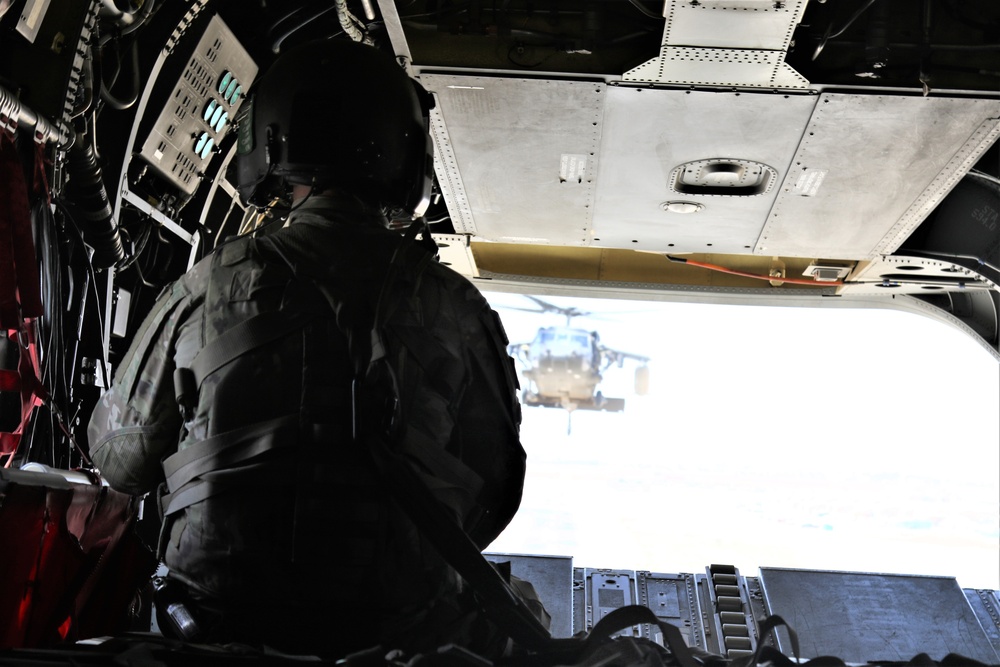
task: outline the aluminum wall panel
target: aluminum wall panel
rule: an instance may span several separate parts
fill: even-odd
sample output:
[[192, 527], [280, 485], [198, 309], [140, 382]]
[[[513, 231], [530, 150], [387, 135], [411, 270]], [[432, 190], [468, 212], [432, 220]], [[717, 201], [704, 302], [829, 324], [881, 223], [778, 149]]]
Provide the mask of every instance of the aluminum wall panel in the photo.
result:
[[463, 216], [455, 230], [474, 234], [483, 239], [511, 242], [574, 245], [589, 243], [595, 186], [593, 178], [603, 123], [605, 85], [600, 83], [423, 74], [420, 81], [437, 96], [439, 121], [432, 126], [440, 157], [435, 166], [440, 182], [452, 190], [445, 195], [463, 203]]
[[671, 0], [667, 4], [664, 43], [672, 45], [712, 47], [717, 48], [786, 51], [795, 28], [800, 21], [806, 5], [805, 0], [776, 3], [772, 0], [706, 0], [696, 3], [685, 0]]
[[[998, 658], [962, 590], [954, 578], [767, 568], [760, 568], [760, 580], [769, 612], [780, 616], [796, 630], [804, 659], [831, 654], [849, 663], [863, 663], [881, 660], [908, 660], [919, 653], [925, 653], [938, 661], [951, 652], [990, 664], [997, 664]], [[779, 649], [790, 655], [791, 651], [786, 633], [778, 631]]]
[[754, 252], [764, 255], [863, 259], [894, 250], [931, 210], [996, 138], [1000, 100], [877, 95], [823, 94], [808, 128]]
[[[677, 167], [688, 162], [721, 158], [759, 162], [776, 170], [778, 184], [783, 180], [816, 103], [815, 96], [610, 87], [607, 93], [605, 123], [601, 146], [593, 230], [594, 245], [671, 252], [708, 252], [746, 254], [754, 247], [776, 195], [776, 187], [760, 195], [738, 196], [682, 194], [673, 189], [671, 176]], [[662, 203], [681, 200], [703, 205], [697, 213], [676, 213], [663, 210]]]

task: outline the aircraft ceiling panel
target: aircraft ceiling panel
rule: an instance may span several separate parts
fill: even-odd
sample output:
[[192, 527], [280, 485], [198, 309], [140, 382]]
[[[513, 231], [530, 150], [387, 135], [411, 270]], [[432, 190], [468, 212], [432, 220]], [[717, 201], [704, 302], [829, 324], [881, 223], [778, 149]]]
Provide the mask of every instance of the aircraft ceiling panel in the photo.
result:
[[995, 140], [1000, 126], [1000, 99], [955, 98], [877, 95], [823, 94], [794, 159], [794, 166], [782, 185], [755, 252], [764, 255], [863, 259], [893, 251], [916, 227]]
[[625, 73], [622, 78], [627, 81], [705, 86], [775, 89], [807, 89], [810, 82], [784, 62], [784, 53], [779, 51], [664, 46], [659, 56]]
[[959, 289], [966, 292], [974, 290], [988, 290], [997, 286], [975, 272], [947, 260], [908, 256], [904, 255], [883, 255], [873, 260], [859, 263], [858, 269], [850, 276], [850, 284], [843, 287], [840, 294], [893, 294], [904, 293], [926, 295], [939, 291]]
[[[693, 91], [623, 87], [609, 87], [600, 156], [594, 220], [594, 243], [599, 246], [671, 252], [703, 252], [745, 254], [755, 246], [776, 195], [777, 185], [782, 181], [813, 111], [817, 96]], [[736, 187], [740, 171], [751, 164], [768, 166], [770, 181], [761, 184], [764, 192], [748, 193], [746, 188], [727, 188], [728, 177]], [[713, 167], [721, 170], [705, 173], [704, 182], [687, 187], [678, 183], [682, 166], [687, 165], [693, 172]], [[670, 211], [669, 203], [680, 204]]]
[[800, 21], [805, 10], [806, 0], [794, 0], [777, 4], [772, 0], [703, 0], [695, 4], [688, 0], [669, 0], [664, 11], [667, 18], [664, 35], [664, 44], [683, 46], [694, 45], [717, 48], [786, 51], [796, 26]]
[[595, 185], [593, 177], [603, 124], [605, 87], [603, 83], [423, 74], [420, 81], [437, 97], [439, 122], [432, 125], [440, 157], [435, 166], [448, 203], [460, 202], [461, 219], [454, 220], [456, 231], [474, 234], [483, 240], [564, 245], [587, 245], [590, 240]]
[[662, 47], [658, 56], [626, 72], [623, 77], [627, 81], [734, 87], [801, 89], [808, 88], [809, 82], [783, 61], [797, 24], [801, 21], [807, 3], [803, 0], [776, 3], [772, 0], [706, 0], [702, 3], [685, 0], [669, 0], [664, 7], [665, 23]]

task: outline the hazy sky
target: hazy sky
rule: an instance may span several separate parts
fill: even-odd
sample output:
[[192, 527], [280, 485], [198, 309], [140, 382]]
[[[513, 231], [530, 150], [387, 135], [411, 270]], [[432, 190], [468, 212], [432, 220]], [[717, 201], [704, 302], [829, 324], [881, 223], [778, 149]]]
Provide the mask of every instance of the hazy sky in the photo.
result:
[[[908, 313], [868, 309], [817, 309], [658, 303], [543, 297], [559, 305], [574, 305], [606, 319], [575, 319], [572, 325], [599, 331], [604, 345], [651, 357], [651, 390], [644, 398], [632, 394], [635, 363], [609, 370], [601, 387], [606, 396], [627, 398], [624, 413], [575, 412], [569, 437], [565, 411], [526, 407], [521, 438], [528, 455], [528, 475], [521, 511], [489, 551], [572, 556], [577, 567], [698, 573], [711, 563], [735, 564], [745, 576], [755, 576], [761, 566], [955, 576], [962, 587], [1000, 589], [1000, 364], [968, 336], [943, 323]], [[564, 324], [563, 317], [499, 309], [512, 342], [528, 342], [540, 326]], [[494, 306], [532, 304], [519, 295], [486, 293]]]

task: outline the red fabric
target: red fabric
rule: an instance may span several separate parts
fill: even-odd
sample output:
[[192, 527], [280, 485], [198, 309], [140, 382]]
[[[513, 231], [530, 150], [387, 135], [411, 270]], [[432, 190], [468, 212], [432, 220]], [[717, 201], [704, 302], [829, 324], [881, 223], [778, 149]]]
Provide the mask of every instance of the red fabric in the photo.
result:
[[0, 210], [0, 270], [0, 328], [19, 328], [21, 319], [37, 317], [42, 314], [39, 275], [32, 235], [28, 192], [22, 165], [16, 146], [9, 136], [4, 133], [0, 136], [0, 185], [5, 191], [0, 199], [5, 203], [6, 210]]
[[17, 306], [17, 283], [12, 241], [14, 218], [24, 215], [27, 211], [26, 194], [23, 189], [23, 174], [15, 146], [5, 133], [0, 132], [0, 201], [0, 328], [19, 328], [20, 318]]
[[[40, 373], [40, 365], [37, 351], [35, 322], [27, 319], [22, 326], [23, 337], [18, 337], [18, 331], [9, 331], [8, 336], [13, 340], [18, 340], [21, 345], [19, 351], [18, 368], [16, 372], [8, 370], [0, 371], [0, 390], [20, 391], [21, 397], [21, 420], [15, 431], [8, 433], [0, 432], [0, 454], [13, 454], [17, 449], [24, 430], [29, 422], [33, 411], [48, 397], [47, 392], [39, 379]], [[14, 385], [12, 373], [17, 375], [16, 389], [7, 389]], [[22, 339], [26, 339], [26, 345]]]
[[74, 484], [69, 488], [51, 488], [25, 483], [8, 483], [3, 488], [4, 501], [0, 509], [0, 533], [8, 537], [0, 554], [0, 570], [5, 580], [0, 589], [0, 649], [54, 647], [65, 641], [121, 632], [127, 629], [129, 607], [137, 590], [147, 582], [156, 566], [156, 559], [139, 541], [131, 529], [137, 514], [136, 500], [106, 487]]
[[0, 369], [0, 391], [13, 391], [20, 392], [21, 386], [20, 376], [18, 372], [12, 370]]
[[[34, 410], [47, 396], [41, 383], [34, 325], [31, 320], [42, 315], [39, 274], [33, 242], [29, 201], [24, 171], [16, 144], [8, 132], [0, 132], [0, 328], [6, 328], [13, 336], [21, 334], [27, 342], [22, 345], [18, 366], [19, 386], [22, 407], [20, 425], [11, 433], [0, 433], [0, 455], [9, 454], [8, 466], [17, 450], [23, 432]], [[48, 196], [48, 186], [44, 171], [44, 155], [37, 155], [35, 162], [35, 185], [38, 190], [38, 171], [40, 170], [46, 196]], [[6, 370], [2, 390], [7, 390], [12, 381]]]

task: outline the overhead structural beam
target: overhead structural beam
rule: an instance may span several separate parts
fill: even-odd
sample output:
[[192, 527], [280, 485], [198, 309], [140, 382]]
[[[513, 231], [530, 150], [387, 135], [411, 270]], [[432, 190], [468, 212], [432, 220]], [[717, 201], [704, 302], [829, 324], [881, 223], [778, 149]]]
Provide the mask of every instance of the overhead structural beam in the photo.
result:
[[407, 68], [412, 64], [412, 58], [402, 26], [401, 20], [394, 0], [378, 0], [378, 6], [395, 55], [398, 60], [406, 59], [401, 63]]

